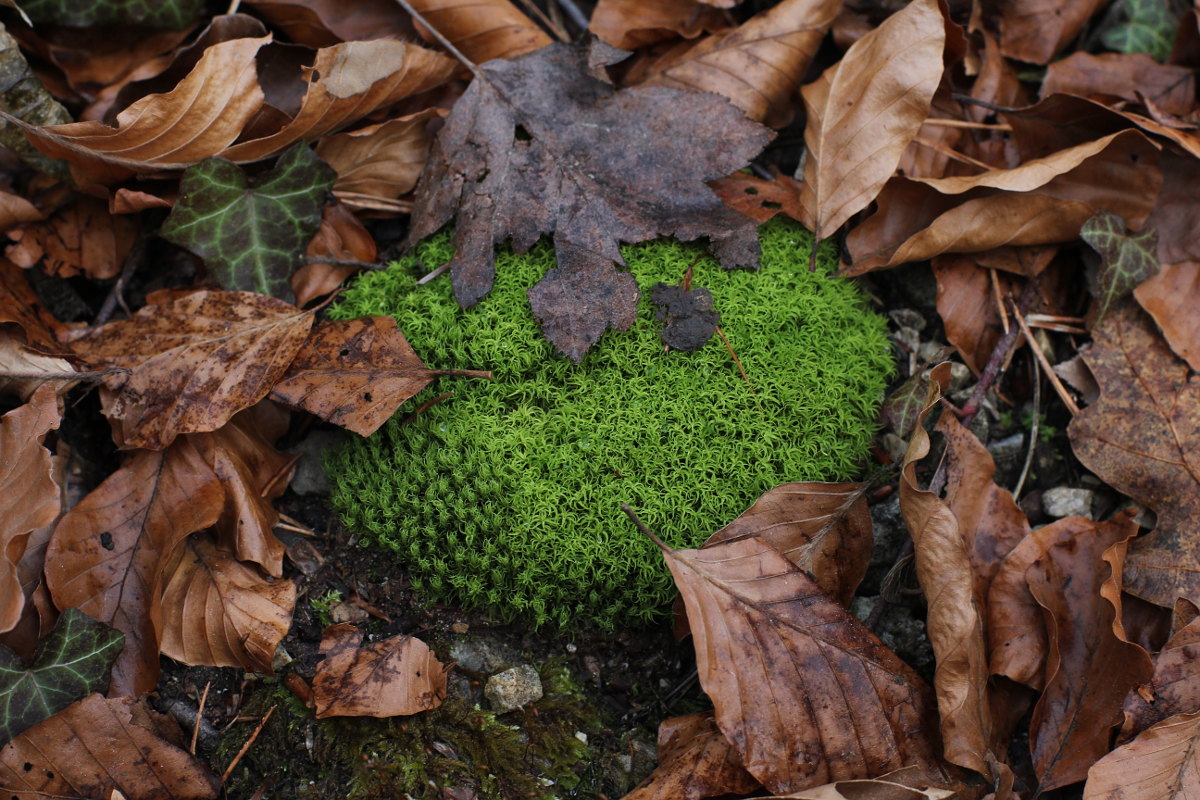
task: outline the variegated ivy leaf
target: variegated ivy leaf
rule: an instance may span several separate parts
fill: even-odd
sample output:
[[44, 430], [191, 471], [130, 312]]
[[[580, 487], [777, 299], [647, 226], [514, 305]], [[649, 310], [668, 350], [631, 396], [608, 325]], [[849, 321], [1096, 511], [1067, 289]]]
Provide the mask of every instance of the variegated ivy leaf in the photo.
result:
[[1106, 46], [1123, 53], [1146, 53], [1162, 63], [1170, 54], [1179, 22], [1179, 15], [1172, 7], [1170, 0], [1121, 0], [1119, 6], [1125, 21], [1116, 24], [1104, 31], [1102, 41]]
[[176, 30], [184, 28], [196, 20], [204, 7], [203, 0], [20, 0], [20, 7], [34, 22], [49, 23], [72, 27], [89, 27], [97, 25], [133, 25]]
[[1099, 323], [1110, 309], [1131, 293], [1136, 286], [1159, 271], [1160, 265], [1156, 254], [1158, 239], [1157, 229], [1149, 228], [1137, 234], [1127, 234], [1123, 218], [1110, 211], [1101, 211], [1086, 221], [1081, 229], [1080, 237], [1100, 255], [1101, 263], [1091, 287], [1096, 301], [1096, 315], [1093, 325]]

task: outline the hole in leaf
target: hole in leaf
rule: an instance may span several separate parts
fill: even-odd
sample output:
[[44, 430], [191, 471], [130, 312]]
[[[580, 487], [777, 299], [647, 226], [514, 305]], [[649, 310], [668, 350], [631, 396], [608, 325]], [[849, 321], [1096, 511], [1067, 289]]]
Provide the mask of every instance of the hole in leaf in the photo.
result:
[[100, 542], [103, 548], [111, 552], [114, 548], [113, 538], [111, 532], [102, 532], [100, 535]]
[[783, 207], [780, 203], [773, 201], [765, 201], [761, 204], [764, 208], [773, 209], [780, 209]]
[[753, 187], [746, 187], [743, 192], [748, 195], [758, 195], [759, 193], [757, 189]]
[[517, 124], [515, 130], [515, 137], [517, 141], [528, 141], [533, 138], [529, 131], [521, 124]]
[[364, 401], [369, 402], [373, 401], [373, 397], [370, 392], [366, 392], [363, 396]]
[[340, 350], [339, 354], [341, 357], [345, 357], [349, 355], [350, 352], [348, 348], [344, 348]]
[[309, 79], [310, 83], [315, 83], [319, 81], [321, 76], [319, 70], [314, 69], [310, 72]]
[[29, 772], [27, 771], [32, 771], [33, 767], [32, 763], [26, 762], [23, 766], [24, 771]]

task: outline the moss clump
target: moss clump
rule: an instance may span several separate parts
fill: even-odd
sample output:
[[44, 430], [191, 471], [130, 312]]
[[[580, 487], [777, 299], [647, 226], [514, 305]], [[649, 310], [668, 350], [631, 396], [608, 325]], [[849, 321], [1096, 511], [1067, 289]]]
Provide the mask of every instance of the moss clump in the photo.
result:
[[[526, 255], [498, 252], [495, 288], [468, 312], [457, 307], [446, 279], [418, 287], [415, 279], [453, 254], [448, 232], [438, 234], [390, 269], [361, 277], [332, 316], [392, 315], [419, 354], [434, 368], [491, 368], [495, 382], [442, 379], [409, 407], [449, 390], [454, 396], [407, 421], [404, 410], [372, 437], [354, 441], [328, 458], [334, 501], [351, 530], [398, 553], [422, 590], [435, 599], [486, 607], [505, 619], [608, 628], [648, 623], [665, 612], [673, 584], [660, 555], [619, 509], [626, 502], [673, 547], [695, 546], [770, 488], [786, 481], [847, 479], [857, 473], [873, 432], [875, 412], [892, 365], [883, 319], [871, 312], [853, 283], [829, 276], [835, 264], [831, 248], [821, 247], [815, 273], [807, 270], [811, 233], [780, 221], [761, 228], [762, 271], [724, 270], [695, 247], [664, 240], [623, 248], [624, 256], [643, 293], [637, 322], [630, 332], [609, 332], [578, 367], [557, 355], [540, 334], [526, 301], [525, 291], [554, 266], [554, 250], [543, 241]], [[695, 353], [664, 352], [647, 290], [658, 282], [677, 283], [694, 263], [694, 283], [712, 291], [724, 333], [749, 378], [749, 383], [718, 336]]]

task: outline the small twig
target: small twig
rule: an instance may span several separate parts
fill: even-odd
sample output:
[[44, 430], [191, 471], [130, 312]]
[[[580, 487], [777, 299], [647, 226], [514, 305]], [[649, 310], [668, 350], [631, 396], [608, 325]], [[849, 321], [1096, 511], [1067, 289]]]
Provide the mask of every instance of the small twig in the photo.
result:
[[277, 512], [280, 521], [276, 523], [275, 527], [279, 527], [300, 534], [311, 537], [315, 537], [318, 535], [313, 530], [299, 521], [282, 512]]
[[449, 399], [454, 395], [454, 391], [448, 391], [437, 397], [423, 403], [407, 416], [401, 424], [408, 424], [414, 420], [421, 414], [433, 407]]
[[254, 742], [277, 706], [272, 706], [260, 720], [257, 727], [235, 756], [233, 760], [228, 766], [221, 777], [220, 784], [224, 785], [241, 759]]
[[143, 257], [145, 252], [147, 237], [143, 235], [138, 237], [124, 261], [120, 275], [107, 296], [91, 326], [92, 331], [108, 322], [119, 304], [128, 317], [132, 315], [125, 302], [123, 294], [125, 288]]
[[260, 496], [265, 498], [272, 487], [285, 475], [292, 469], [299, 460], [302, 454], [295, 454], [274, 473], [266, 484], [262, 488], [260, 492]]
[[1041, 395], [1041, 378], [1039, 362], [1036, 358], [1032, 363], [1034, 371], [1034, 379], [1033, 414], [1030, 435], [1030, 440], [1022, 470], [1012, 493], [1014, 500], [1018, 499], [1031, 468], [1039, 435]]
[[393, 213], [410, 213], [413, 208], [413, 202], [406, 200], [381, 198], [362, 193], [335, 190], [333, 193], [336, 198], [350, 208], [356, 210], [369, 210]]
[[563, 29], [548, 17], [544, 11], [532, 0], [520, 0], [521, 4], [527, 9], [527, 13], [532, 12], [547, 30], [549, 30], [561, 42], [568, 42], [572, 39]]
[[638, 518], [636, 514], [628, 504], [622, 503], [621, 508], [630, 518], [640, 531], [654, 542], [659, 548], [665, 552], [669, 552], [672, 548], [667, 545], [657, 536]]
[[581, 30], [586, 31], [589, 24], [587, 18], [572, 0], [557, 0], [559, 6]]
[[193, 730], [190, 746], [190, 753], [195, 756], [197, 743], [207, 697], [211, 686], [211, 681], [207, 681], [199, 701], [197, 715]]
[[311, 265], [320, 264], [338, 267], [350, 267], [368, 270], [380, 270], [387, 269], [388, 265], [375, 262], [369, 262], [354, 260], [339, 259], [326, 256], [311, 256], [305, 255], [301, 262], [306, 265]]
[[1078, 406], [1058, 377], [1053, 371], [1053, 367], [1032, 334], [1022, 315], [1018, 312], [1015, 317], [1029, 346], [1042, 365], [1047, 376], [1055, 390], [1073, 416], [1078, 415], [1080, 410]]
[[[1014, 326], [997, 343], [966, 405], [957, 412], [964, 424], [968, 426], [980, 409], [984, 399], [1004, 370], [1015, 349], [1020, 331]], [[1029, 279], [1016, 304], [1017, 313], [1022, 314], [1032, 305], [1037, 294], [1040, 277], [1036, 276]]]
[[1001, 293], [998, 276], [998, 271], [993, 268], [988, 270], [990, 276], [993, 296], [1002, 324], [1005, 334], [1009, 334], [1010, 326], [1008, 316]]
[[913, 141], [918, 144], [943, 154], [950, 158], [984, 170], [992, 170], [993, 166], [978, 160], [938, 143], [928, 141], [918, 137], [914, 137]]
[[764, 180], [770, 181], [774, 180], [775, 176], [771, 172], [761, 165], [755, 162], [751, 162], [750, 167], [756, 176]]
[[478, 66], [463, 54], [434, 26], [427, 21], [422, 14], [415, 9], [407, 0], [394, 0], [418, 22], [431, 32], [434, 38], [477, 77], [482, 75]]
[[928, 118], [921, 124], [934, 126], [969, 129], [990, 130], [1008, 132], [1012, 132], [1012, 127], [1007, 124], [995, 124], [979, 123], [971, 121], [940, 118]]
[[435, 279], [449, 269], [451, 262], [448, 261], [430, 272], [417, 281], [418, 286], [423, 285]]
[[239, 9], [241, 0], [231, 0], [227, 9], [226, 15], [231, 15], [237, 13], [238, 9]]
[[734, 361], [747, 385], [753, 390], [753, 387], [744, 368], [737, 355], [720, 326], [716, 326], [716, 331], [724, 343], [727, 349]]

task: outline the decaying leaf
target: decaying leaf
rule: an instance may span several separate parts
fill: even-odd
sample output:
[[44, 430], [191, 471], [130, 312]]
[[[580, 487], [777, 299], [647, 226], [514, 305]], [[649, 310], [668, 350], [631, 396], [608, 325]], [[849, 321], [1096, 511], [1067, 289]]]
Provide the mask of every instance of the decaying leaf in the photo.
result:
[[188, 752], [181, 732], [172, 719], [151, 710], [142, 702], [127, 698], [107, 699], [95, 693], [19, 735], [0, 751], [0, 785], [5, 786], [5, 794], [23, 800], [45, 800], [48, 796], [109, 798], [114, 790], [129, 798], [161, 798], [165, 800], [215, 800], [221, 783], [203, 762]]
[[47, 433], [59, 427], [61, 416], [58, 398], [52, 386], [44, 386], [32, 395], [28, 403], [0, 417], [0, 633], [12, 629], [20, 619], [25, 599], [18, 567], [30, 536], [35, 531], [51, 524], [59, 514], [61, 504], [58, 484], [54, 479], [50, 452], [41, 445]]
[[1002, 51], [1007, 57], [1038, 64], [1046, 64], [1072, 40], [1087, 22], [1104, 4], [1103, 0], [1009, 0], [999, 21], [999, 39]]
[[1111, 95], [1138, 102], [1140, 96], [1148, 98], [1165, 111], [1176, 114], [1186, 114], [1191, 110], [1194, 100], [1196, 83], [1193, 71], [1184, 66], [1161, 64], [1143, 53], [1091, 53], [1079, 51], [1049, 65], [1040, 91], [1043, 97], [1058, 93], [1069, 93], [1079, 95]]
[[[935, 683], [946, 760], [989, 775], [988, 758], [992, 726], [987, 696], [987, 658], [983, 624], [973, 577], [971, 557], [957, 518], [948, 504], [931, 491], [919, 488], [915, 463], [929, 453], [931, 439], [919, 423], [914, 428], [904, 459], [900, 485], [901, 514], [913, 540], [917, 574], [929, 606], [926, 625], [936, 658]], [[949, 363], [934, 368], [922, 418], [937, 404], [949, 380]]]
[[1124, 219], [1110, 211], [1101, 211], [1084, 223], [1079, 236], [1100, 255], [1101, 261], [1092, 290], [1095, 298], [1094, 325], [1100, 322], [1113, 307], [1132, 293], [1136, 286], [1156, 274], [1160, 266], [1156, 256], [1158, 233], [1152, 227], [1137, 234], [1127, 234]]
[[1200, 792], [1200, 712], [1177, 715], [1158, 723], [1134, 740], [1105, 755], [1089, 769], [1083, 800], [1187, 800]]
[[665, 344], [676, 350], [693, 351], [701, 349], [714, 334], [720, 321], [720, 312], [714, 309], [712, 293], [707, 289], [698, 286], [687, 288], [660, 283], [652, 287], [650, 293], [651, 302], [656, 308], [656, 319], [664, 325], [659, 334]]
[[1154, 319], [1172, 350], [1189, 364], [1193, 370], [1200, 370], [1200, 315], [1190, 313], [1200, 302], [1200, 261], [1165, 265], [1158, 274], [1135, 288], [1134, 294], [1140, 304]]
[[188, 539], [165, 570], [161, 622], [161, 653], [188, 664], [239, 668], [246, 671], [273, 674], [272, 660], [277, 646], [289, 629], [296, 598], [296, 585], [290, 580], [271, 580], [252, 565], [239, 561], [232, 552], [202, 534]]
[[391, 317], [367, 317], [348, 321], [326, 321], [317, 326], [289, 369], [272, 390], [272, 397], [365, 436], [374, 432], [393, 415], [398, 407], [440, 375], [491, 378], [491, 373], [484, 371], [428, 369], [415, 353]]
[[408, 16], [394, 0], [359, 0], [350, 4], [340, 0], [246, 0], [245, 4], [286, 34], [288, 40], [312, 47], [325, 47], [341, 41], [355, 41], [389, 37], [399, 39], [411, 38], [415, 32]]
[[442, 665], [424, 642], [408, 636], [395, 636], [360, 647], [364, 634], [350, 623], [342, 623], [328, 627], [322, 635], [321, 652], [326, 658], [318, 665], [312, 684], [316, 716], [320, 718], [332, 716], [361, 716], [384, 717], [413, 714], [437, 708], [446, 696], [448, 668]]
[[[931, 267], [938, 285], [937, 308], [945, 329], [947, 341], [955, 347], [963, 361], [974, 374], [979, 375], [1004, 331], [994, 295], [989, 270], [979, 267], [970, 257], [939, 255], [933, 259]], [[1000, 287], [1001, 297], [1012, 290], [1012, 280], [1007, 276], [994, 278]]]
[[726, 542], [756, 537], [771, 545], [800, 569], [808, 573], [823, 591], [844, 607], [848, 606], [868, 567], [873, 542], [872, 523], [866, 500], [866, 485], [858, 483], [797, 482], [780, 485], [766, 492], [748, 510], [704, 541], [705, 549]]
[[60, 520], [48, 546], [45, 573], [55, 603], [62, 608], [74, 607], [125, 634], [125, 648], [113, 669], [111, 688], [113, 694], [135, 696], [154, 689], [159, 671], [158, 627], [163, 566], [189, 534], [215, 524], [220, 515], [225, 497], [220, 481], [193, 446], [184, 438], [165, 451], [139, 451]]
[[789, 176], [781, 174], [769, 181], [744, 172], [709, 182], [710, 186], [727, 205], [760, 223], [765, 222], [781, 212], [801, 222], [806, 218], [800, 200], [801, 182]]
[[925, 764], [936, 770], [937, 759], [931, 697], [923, 681], [853, 616], [822, 592], [814, 582], [774, 548], [754, 536], [696, 550], [673, 550], [660, 544], [682, 596], [695, 642], [700, 683], [714, 702], [717, 723], [749, 773], [771, 791], [783, 793], [838, 780], [869, 777], [908, 765]]
[[394, 200], [414, 188], [427, 159], [430, 143], [426, 130], [430, 120], [440, 116], [434, 108], [349, 132], [324, 136], [315, 147], [316, 154], [337, 172], [337, 178], [333, 187], [334, 195], [353, 205], [371, 200]]
[[58, 211], [43, 222], [29, 223], [7, 233], [16, 242], [5, 249], [6, 256], [21, 267], [29, 268], [41, 262], [45, 271], [65, 278], [80, 274], [99, 280], [116, 278], [136, 240], [141, 226], [138, 217], [110, 215], [105, 203], [97, 198], [83, 197]]
[[826, 238], [874, 199], [892, 174], [902, 154], [929, 114], [930, 102], [942, 76], [945, 25], [937, 0], [917, 0], [887, 19], [883, 24], [851, 46], [841, 61], [802, 90], [808, 115], [805, 135], [808, 152], [800, 200], [807, 212], [805, 221], [819, 239]]
[[1125, 722], [1122, 729], [1122, 740], [1138, 735], [1148, 727], [1176, 714], [1200, 712], [1200, 616], [1175, 633], [1155, 657], [1153, 677], [1146, 697], [1140, 692], [1130, 692], [1124, 702]]
[[0, 745], [6, 744], [17, 735], [94, 692], [105, 691], [109, 682], [109, 671], [124, 643], [122, 634], [92, 619], [77, 609], [64, 610], [51, 633], [39, 644], [33, 662], [26, 668], [18, 656], [0, 644], [0, 705], [5, 711], [0, 717]]
[[517, 251], [524, 252], [544, 233], [554, 232], [559, 254], [558, 267], [531, 291], [532, 306], [557, 349], [578, 361], [609, 325], [628, 327], [636, 316], [637, 284], [614, 266], [622, 261], [617, 245], [668, 234], [686, 242], [706, 235], [716, 256], [727, 266], [757, 264], [758, 249], [753, 221], [725, 207], [704, 183], [742, 168], [770, 139], [769, 132], [720, 99], [698, 93], [660, 87], [618, 90], [593, 75], [619, 57], [602, 43], [586, 48], [555, 44], [513, 60], [489, 62], [455, 106], [438, 137], [418, 188], [409, 245], [432, 233], [457, 214], [456, 256], [449, 264], [456, 297], [467, 308], [489, 292], [493, 281], [493, 247], [510, 236]]
[[1128, 539], [1138, 532], [1128, 513], [1108, 521], [1061, 529], [1061, 533], [1025, 573], [1031, 593], [1044, 610], [1048, 641], [1045, 689], [1033, 712], [1030, 724], [1030, 746], [1041, 791], [1047, 791], [1084, 779], [1091, 764], [1108, 752], [1112, 729], [1122, 721], [1121, 703], [1129, 691], [1152, 678], [1153, 664], [1144, 649], [1125, 640], [1120, 604], [1120, 578]]
[[1200, 527], [1200, 480], [1191, 464], [1200, 428], [1200, 380], [1171, 351], [1157, 333], [1151, 319], [1131, 300], [1112, 310], [1093, 332], [1094, 344], [1083, 356], [1102, 389], [1100, 400], [1074, 417], [1068, 429], [1074, 452], [1081, 462], [1108, 484], [1157, 512], [1157, 527], [1150, 535], [1138, 538], [1131, 547], [1125, 566], [1125, 590], [1158, 605], [1172, 607], [1176, 597], [1200, 599]]
[[622, 800], [699, 800], [714, 796], [750, 794], [761, 787], [746, 771], [716, 724], [712, 712], [699, 712], [688, 716], [668, 718], [660, 724], [658, 734], [658, 768]]
[[325, 198], [337, 174], [304, 144], [297, 144], [280, 158], [274, 169], [250, 179], [237, 165], [222, 158], [209, 159], [184, 171], [180, 186], [180, 197], [159, 233], [165, 238], [200, 255], [223, 288], [233, 291], [253, 291], [290, 301], [294, 298], [289, 280], [300, 259], [302, 250], [318, 230]]
[[312, 315], [274, 298], [255, 293], [200, 290], [188, 293], [165, 291], [149, 295], [146, 306], [129, 319], [112, 322], [71, 343], [76, 356], [97, 368], [121, 368], [129, 373], [109, 377], [102, 397], [105, 414], [114, 425], [114, 437], [125, 447], [165, 448], [180, 434], [217, 430], [238, 412], [262, 400], [288, 367], [312, 327]]

